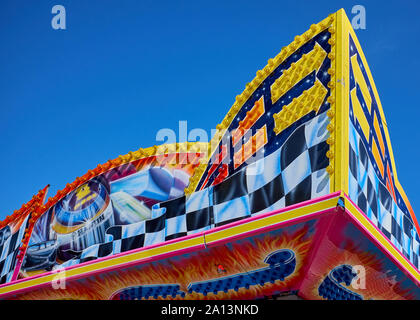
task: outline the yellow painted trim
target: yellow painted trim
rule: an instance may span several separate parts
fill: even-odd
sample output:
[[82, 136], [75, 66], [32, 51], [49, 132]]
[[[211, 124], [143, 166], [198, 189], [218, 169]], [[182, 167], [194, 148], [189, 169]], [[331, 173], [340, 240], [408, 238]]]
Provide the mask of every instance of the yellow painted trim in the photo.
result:
[[[200, 236], [169, 244], [115, 257], [105, 260], [77, 267], [66, 271], [65, 276], [67, 278], [84, 275], [93, 272], [102, 272], [110, 268], [121, 267], [134, 262], [152, 258], [156, 256], [205, 244], [210, 245], [215, 242], [234, 236], [258, 230], [268, 226], [277, 224], [325, 210], [331, 209], [336, 207], [339, 196], [327, 199], [327, 200], [266, 217], [225, 229], [207, 234], [206, 233], [204, 242], [204, 236]], [[346, 201], [346, 208], [374, 237], [385, 248], [417, 279], [420, 281], [420, 274], [390, 243], [372, 224], [350, 201]], [[16, 283], [12, 283], [6, 286], [0, 288], [0, 294], [13, 294], [14, 291], [41, 285], [46, 285], [57, 278], [57, 274], [51, 274]]]
[[206, 234], [206, 244], [208, 245], [216, 241], [219, 241], [230, 237], [239, 235], [245, 233], [254, 231], [265, 227], [301, 217], [321, 211], [337, 207], [338, 197], [335, 197], [330, 199], [320, 202], [297, 208], [292, 210], [251, 221], [246, 223], [239, 224], [239, 225], [218, 231]]
[[394, 257], [395, 257], [400, 264], [420, 283], [420, 271], [410, 264], [404, 256], [393, 246], [388, 238], [387, 238], [375, 228], [371, 221], [356, 208], [350, 201], [346, 201], [346, 209], [356, 218], [358, 222], [362, 224], [377, 241]]
[[268, 60], [268, 64], [261, 70], [257, 71], [256, 76], [251, 82], [247, 84], [244, 91], [236, 97], [236, 100], [223, 120], [220, 124], [216, 126], [217, 131], [209, 143], [210, 150], [208, 156], [207, 161], [203, 161], [203, 164], [196, 168], [194, 174], [190, 179], [189, 186], [184, 190], [187, 195], [195, 191], [196, 188], [204, 173], [208, 163], [216, 150], [223, 136], [223, 132], [228, 128], [244, 104], [259, 86], [278, 66], [301, 46], [318, 34], [333, 25], [334, 23], [335, 14], [330, 14], [329, 16], [317, 24], [313, 24], [308, 31], [299, 36], [295, 37], [294, 41], [282, 49], [280, 53], [274, 58]]
[[375, 160], [377, 164], [379, 170], [382, 174], [382, 178], [384, 175], [385, 170], [384, 165], [379, 149], [373, 136], [372, 137], [372, 153]]
[[349, 89], [349, 65], [348, 34], [347, 25], [343, 22], [347, 19], [343, 8], [336, 13], [336, 43], [335, 48], [336, 62], [335, 66], [336, 70], [335, 111], [336, 129], [335, 134], [336, 138], [335, 151], [336, 158], [335, 167], [335, 177], [332, 192], [341, 191], [348, 193], [349, 185], [349, 179], [348, 175], [349, 171]]
[[330, 80], [328, 86], [330, 89], [330, 95], [327, 99], [330, 105], [327, 115], [331, 121], [327, 126], [327, 130], [329, 131], [329, 136], [326, 141], [329, 146], [329, 150], [327, 151], [326, 155], [329, 160], [329, 164], [326, 169], [330, 179], [330, 193], [337, 191], [335, 180], [337, 176], [336, 171], [336, 163], [339, 159], [336, 152], [336, 138], [336, 112], [337, 108], [336, 99], [336, 67], [337, 59], [336, 46], [337, 24], [337, 13], [333, 15], [334, 19], [332, 24], [329, 28], [330, 35], [329, 43], [331, 47], [330, 52], [328, 56], [330, 60], [330, 68], [328, 72], [330, 76]]
[[[204, 236], [198, 236], [198, 237], [185, 240], [136, 252], [130, 254], [126, 254], [101, 261], [74, 268], [69, 270], [65, 270], [65, 278], [68, 278], [92, 272], [96, 273], [111, 268], [121, 266], [122, 268], [126, 264], [154, 257], [158, 255], [175, 252], [184, 249], [200, 245], [204, 245]], [[19, 290], [35, 286], [48, 284], [55, 279], [57, 279], [57, 273], [54, 273], [17, 283], [12, 283], [9, 285], [0, 288], [0, 294], [13, 293], [13, 291]]]
[[374, 115], [373, 125], [374, 123], [374, 130], [378, 139], [379, 144], [381, 152], [382, 157], [384, 157], [385, 153], [385, 146], [380, 128], [378, 118], [376, 112]]
[[[350, 34], [356, 46], [357, 50], [364, 65], [366, 73], [370, 82], [378, 107], [381, 119], [384, 125], [383, 127], [385, 136], [385, 142], [388, 147], [392, 169], [394, 176], [394, 182], [396, 187], [405, 201], [410, 212], [418, 233], [420, 234], [420, 226], [409, 201], [403, 188], [398, 179], [394, 156], [387, 126], [387, 124], [383, 109], [375, 83], [371, 72], [365, 56], [355, 32], [351, 26], [351, 24], [345, 13], [343, 9], [338, 12], [341, 13], [342, 18], [342, 24], [347, 36], [347, 49], [342, 52], [348, 52], [348, 35]], [[349, 59], [345, 59], [346, 63]], [[345, 158], [348, 159], [348, 156]], [[348, 189], [348, 182], [347, 187]]]

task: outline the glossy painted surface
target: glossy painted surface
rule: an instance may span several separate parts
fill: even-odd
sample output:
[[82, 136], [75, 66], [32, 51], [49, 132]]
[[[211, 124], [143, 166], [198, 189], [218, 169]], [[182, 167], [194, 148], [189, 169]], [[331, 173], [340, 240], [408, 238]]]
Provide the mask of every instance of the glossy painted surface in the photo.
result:
[[109, 161], [107, 171], [101, 165], [97, 174], [87, 174], [64, 193], [59, 195], [51, 208], [43, 213], [29, 232], [31, 240], [17, 281], [0, 286], [0, 297], [8, 299], [254, 299], [293, 295], [308, 299], [419, 299], [420, 273], [418, 269], [419, 240], [411, 208], [397, 179], [388, 134], [382, 123], [384, 117], [370, 72], [358, 42], [343, 11], [339, 11], [296, 38], [261, 70], [236, 101], [218, 128], [223, 131], [204, 147], [211, 152], [194, 154], [203, 162], [170, 163], [173, 156], [179, 161], [181, 153], [164, 153], [158, 159], [156, 147], [149, 152], [121, 156], [117, 162]]
[[[221, 242], [187, 253], [167, 258], [143, 262], [128, 268], [124, 268], [108, 272], [103, 272], [77, 280], [67, 281], [65, 289], [51, 290], [51, 285], [8, 298], [19, 299], [161, 299], [252, 299], [291, 294], [296, 294], [306, 299], [412, 299], [420, 299], [420, 291], [415, 282], [390, 260], [378, 244], [371, 242], [361, 228], [354, 224], [349, 212], [342, 208], [333, 208], [300, 220], [291, 220], [282, 223], [270, 231], [265, 230], [246, 234], [238, 238], [227, 237]], [[232, 228], [226, 225], [225, 230]], [[285, 213], [279, 212], [278, 217]]]

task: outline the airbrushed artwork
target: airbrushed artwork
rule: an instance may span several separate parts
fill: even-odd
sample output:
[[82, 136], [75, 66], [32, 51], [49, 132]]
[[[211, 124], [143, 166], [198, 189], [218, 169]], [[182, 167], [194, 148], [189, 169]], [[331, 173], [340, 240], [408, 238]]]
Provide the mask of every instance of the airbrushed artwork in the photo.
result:
[[22, 270], [26, 276], [39, 272], [72, 265], [76, 259], [86, 261], [91, 258], [90, 253], [96, 249], [101, 257], [111, 254], [125, 251], [139, 247], [138, 241], [133, 241], [119, 250], [107, 245], [97, 246], [101, 244], [110, 244], [112, 240], [111, 230], [116, 226], [126, 226], [138, 232], [152, 221], [156, 214], [152, 207], [157, 203], [178, 197], [183, 194], [183, 190], [188, 184], [191, 173], [191, 166], [169, 163], [157, 165], [156, 156], [150, 159], [135, 161], [115, 168], [90, 180], [63, 198], [38, 219], [34, 226], [23, 263]]
[[1, 274], [0, 283], [10, 282], [14, 273], [16, 267], [17, 261], [17, 256], [19, 252], [19, 248], [21, 247], [23, 238], [28, 224], [29, 216], [28, 214], [12, 223], [8, 224], [1, 229], [0, 230], [0, 250], [1, 254], [0, 259], [0, 264]]
[[[117, 158], [88, 171], [44, 203], [43, 200], [26, 215], [18, 212], [11, 220], [22, 222], [10, 232], [8, 224], [3, 226], [1, 241], [14, 248], [2, 250], [0, 299], [101, 299], [106, 300], [175, 299], [300, 299], [349, 300], [420, 299], [420, 230], [415, 214], [398, 180], [388, 131], [378, 93], [361, 46], [343, 10], [339, 10], [297, 37], [264, 67], [236, 98], [210, 143], [188, 142], [142, 149]], [[65, 280], [65, 286], [57, 289], [56, 282], [60, 274]]]

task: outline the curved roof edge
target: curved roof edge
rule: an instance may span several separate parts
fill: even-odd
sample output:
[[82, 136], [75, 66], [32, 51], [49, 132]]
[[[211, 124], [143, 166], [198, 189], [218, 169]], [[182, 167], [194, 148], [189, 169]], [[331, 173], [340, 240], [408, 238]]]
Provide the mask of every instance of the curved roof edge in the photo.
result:
[[0, 221], [0, 229], [12, 221], [16, 220], [30, 208], [34, 207], [33, 219], [37, 218], [43, 213], [54, 205], [68, 194], [89, 180], [107, 171], [128, 163], [149, 157], [175, 153], [207, 153], [209, 144], [202, 142], [184, 142], [180, 143], [165, 144], [157, 146], [156, 145], [148, 148], [141, 148], [135, 151], [131, 151], [124, 155], [119, 156], [102, 164], [98, 164], [94, 169], [89, 170], [82, 176], [77, 178], [71, 183], [67, 183], [65, 187], [59, 191], [44, 204], [47, 192], [50, 185], [48, 185], [37, 193], [31, 200], [24, 204], [22, 206], [19, 210], [15, 210], [13, 214], [2, 221]]
[[244, 90], [241, 94], [237, 95], [235, 101], [224, 118], [221, 123], [216, 126], [217, 131], [209, 143], [209, 151], [207, 161], [199, 165], [190, 179], [190, 182], [188, 186], [185, 190], [186, 195], [194, 192], [204, 172], [211, 157], [215, 151], [223, 135], [223, 132], [227, 129], [242, 107], [260, 85], [271, 73], [299, 47], [310, 40], [319, 33], [327, 29], [334, 24], [336, 14], [332, 13], [327, 18], [316, 24], [312, 24], [310, 28], [302, 34], [295, 37], [293, 42], [282, 48], [279, 54], [268, 60], [268, 64], [262, 69], [256, 72], [256, 77], [251, 82], [247, 83]]

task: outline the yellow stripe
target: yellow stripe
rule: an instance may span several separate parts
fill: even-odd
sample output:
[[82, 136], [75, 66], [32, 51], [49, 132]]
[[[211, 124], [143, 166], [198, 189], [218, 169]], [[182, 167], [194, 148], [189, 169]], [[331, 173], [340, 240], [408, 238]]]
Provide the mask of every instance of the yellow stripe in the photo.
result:
[[306, 90], [298, 97], [293, 99], [293, 101], [286, 106], [283, 106], [281, 111], [273, 115], [275, 126], [274, 130], [277, 135], [301, 118], [313, 111], [317, 112], [321, 106], [328, 92], [327, 90], [319, 80], [316, 80], [314, 84], [310, 89]]
[[206, 234], [206, 244], [210, 244], [213, 242], [217, 241], [244, 233], [250, 232], [256, 230], [272, 225], [283, 222], [327, 209], [336, 207], [338, 199], [338, 197], [334, 197], [334, 198], [326, 200], [322, 202], [312, 204], [292, 210], [263, 218], [255, 220], [222, 230], [212, 233]]
[[420, 271], [411, 265], [402, 255], [390, 242], [385, 236], [381, 234], [365, 216], [361, 213], [359, 211], [350, 201], [346, 201], [346, 208], [369, 232], [382, 246], [386, 248], [388, 252], [400, 262], [410, 273], [412, 275], [420, 282]]
[[369, 92], [368, 87], [362, 72], [357, 61], [357, 55], [355, 55], [351, 57], [351, 61], [353, 73], [354, 74], [355, 80], [359, 85], [363, 95], [365, 101], [368, 108], [368, 111], [370, 114], [371, 110], [371, 106], [372, 100]]
[[346, 16], [344, 10], [340, 9], [336, 14], [336, 29], [335, 60], [336, 78], [335, 97], [335, 101], [332, 105], [335, 122], [335, 130], [334, 159], [334, 176], [330, 183], [330, 192], [343, 191], [348, 194], [349, 150], [349, 73], [349, 68], [348, 31], [345, 24]]
[[[80, 275], [91, 272], [98, 272], [104, 269], [117, 266], [147, 258], [150, 258], [159, 255], [199, 245], [204, 245], [204, 238], [200, 236], [200, 237], [193, 238], [182, 241], [137, 252], [116, 257], [106, 260], [97, 262], [65, 271], [65, 277], [67, 278]], [[37, 278], [28, 280], [18, 283], [13, 283], [7, 286], [0, 288], [0, 294], [10, 293], [14, 291], [30, 287], [49, 283], [58, 277], [58, 273], [54, 274], [51, 274]]]
[[358, 121], [364, 134], [367, 141], [369, 141], [369, 137], [370, 127], [368, 123], [362, 107], [359, 101], [356, 93], [356, 89], [351, 90], [351, 97], [353, 108], [354, 116]]

